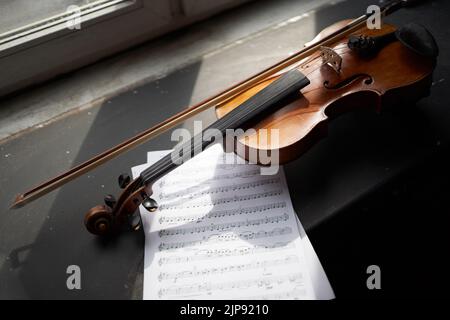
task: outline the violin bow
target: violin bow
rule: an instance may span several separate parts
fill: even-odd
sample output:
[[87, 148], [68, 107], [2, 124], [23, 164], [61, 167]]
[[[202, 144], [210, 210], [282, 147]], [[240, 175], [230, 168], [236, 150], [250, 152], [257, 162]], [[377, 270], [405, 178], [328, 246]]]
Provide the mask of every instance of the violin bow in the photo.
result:
[[[10, 209], [19, 208], [45, 195], [69, 182], [124, 153], [138, 146], [163, 133], [190, 118], [212, 107], [220, 105], [231, 99], [264, 80], [271, 77], [284, 70], [287, 71], [291, 67], [319, 49], [322, 46], [326, 46], [358, 29], [370, 18], [376, 13], [367, 13], [355, 19], [345, 26], [319, 40], [312, 43], [289, 57], [274, 65], [239, 83], [207, 99], [180, 112], [108, 150], [103, 152], [65, 172], [17, 196]], [[416, 3], [418, 0], [393, 0], [381, 5], [380, 12], [383, 17], [389, 15], [402, 7]]]

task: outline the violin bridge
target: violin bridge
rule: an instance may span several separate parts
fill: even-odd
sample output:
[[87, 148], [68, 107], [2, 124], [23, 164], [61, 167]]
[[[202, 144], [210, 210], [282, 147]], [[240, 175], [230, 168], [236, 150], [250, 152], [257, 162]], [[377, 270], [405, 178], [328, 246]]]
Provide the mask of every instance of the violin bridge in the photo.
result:
[[337, 73], [340, 73], [342, 65], [342, 58], [336, 51], [329, 47], [324, 46], [320, 46], [320, 51], [323, 65], [328, 65], [332, 67]]

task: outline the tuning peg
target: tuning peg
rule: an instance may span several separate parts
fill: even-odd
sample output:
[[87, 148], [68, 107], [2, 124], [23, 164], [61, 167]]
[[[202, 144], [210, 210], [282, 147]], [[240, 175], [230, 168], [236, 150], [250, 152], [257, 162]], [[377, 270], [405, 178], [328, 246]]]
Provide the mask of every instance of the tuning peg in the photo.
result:
[[138, 231], [140, 228], [142, 224], [141, 217], [139, 213], [140, 212], [135, 212], [134, 214], [128, 217], [128, 222], [130, 226], [133, 231]]
[[119, 186], [123, 189], [126, 188], [131, 181], [131, 177], [127, 174], [121, 174], [118, 179]]
[[104, 201], [105, 203], [108, 207], [113, 208], [116, 203], [116, 200], [114, 196], [112, 195], [107, 195], [106, 197], [105, 195]]
[[143, 206], [147, 211], [152, 212], [156, 211], [158, 207], [158, 205], [156, 201], [154, 199], [147, 197], [142, 203]]

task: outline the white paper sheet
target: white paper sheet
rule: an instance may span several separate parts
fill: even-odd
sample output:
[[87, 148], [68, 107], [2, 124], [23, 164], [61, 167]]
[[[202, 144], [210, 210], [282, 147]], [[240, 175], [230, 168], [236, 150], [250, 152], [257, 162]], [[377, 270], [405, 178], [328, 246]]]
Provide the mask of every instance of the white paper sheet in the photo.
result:
[[[146, 238], [144, 280], [144, 299], [332, 299], [334, 295], [321, 265], [292, 207], [288, 190], [282, 169], [276, 176], [261, 176], [258, 166], [245, 164], [233, 154], [225, 154], [220, 145], [215, 145], [186, 163], [156, 182], [153, 187], [153, 198], [160, 204], [157, 213], [148, 213], [144, 208], [140, 207]], [[132, 168], [133, 176], [138, 176], [140, 172], [170, 151], [148, 152], [148, 164]]]

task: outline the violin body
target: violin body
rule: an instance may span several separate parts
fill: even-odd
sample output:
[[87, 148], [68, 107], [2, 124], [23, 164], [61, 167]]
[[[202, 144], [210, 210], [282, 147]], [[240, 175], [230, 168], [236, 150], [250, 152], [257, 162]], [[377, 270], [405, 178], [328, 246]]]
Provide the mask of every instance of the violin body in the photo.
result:
[[[300, 80], [291, 82], [296, 85], [304, 84], [293, 91], [295, 98], [266, 114], [261, 113], [243, 123], [243, 129], [252, 128], [253, 133], [236, 136], [235, 151], [241, 157], [255, 162], [254, 155], [270, 154], [274, 151], [278, 152], [278, 163], [284, 163], [297, 158], [327, 133], [328, 121], [341, 114], [360, 108], [368, 108], [379, 112], [382, 108], [416, 101], [428, 95], [438, 50], [435, 40], [426, 29], [419, 25], [404, 27], [398, 30], [392, 25], [384, 24], [381, 29], [368, 30], [365, 25], [331, 43], [327, 42], [331, 35], [347, 25], [349, 21], [342, 21], [325, 29], [308, 46], [326, 42], [327, 46], [322, 46], [310, 55], [262, 80], [233, 96], [216, 105], [217, 123], [224, 119], [236, 118], [235, 114], [259, 104], [252, 103], [263, 97], [267, 97], [268, 89], [278, 88], [294, 75]], [[105, 198], [106, 205], [100, 205], [92, 208], [85, 216], [85, 225], [90, 232], [97, 235], [105, 235], [128, 223], [134, 230], [140, 227], [140, 217], [136, 210], [141, 204], [150, 212], [156, 211], [157, 205], [151, 197], [153, 183], [160, 175], [159, 171], [168, 172], [173, 168], [172, 161], [162, 159], [138, 178], [126, 184], [122, 193], [118, 199]], [[277, 129], [278, 140], [270, 137], [272, 129]], [[269, 137], [259, 139], [259, 132]]]
[[[383, 108], [416, 101], [429, 94], [432, 76], [436, 61], [435, 57], [426, 57], [415, 52], [399, 41], [388, 43], [373, 55], [366, 56], [348, 48], [348, 38], [346, 37], [329, 46], [343, 58], [339, 73], [328, 64], [323, 64], [320, 58], [306, 58], [294, 66], [307, 75], [311, 83], [302, 92], [301, 97], [266, 117], [249, 124], [256, 132], [238, 138], [236, 151], [239, 156], [249, 160], [249, 154], [258, 154], [259, 149], [269, 153], [275, 150], [279, 152], [280, 163], [288, 162], [297, 158], [327, 134], [328, 121], [343, 113], [362, 108], [368, 108], [379, 111]], [[223, 117], [246, 100], [273, 82], [285, 72], [284, 70], [215, 108], [218, 118]], [[378, 37], [395, 32], [396, 27], [384, 23], [382, 28], [371, 30], [364, 27], [358, 30], [353, 34], [373, 37]], [[350, 21], [344, 20], [323, 30], [309, 45], [314, 43], [346, 25]], [[266, 129], [270, 135], [270, 129], [278, 129], [278, 139], [258, 139], [260, 129]]]
[[327, 134], [328, 121], [346, 112], [364, 108], [379, 111], [383, 108], [413, 103], [429, 94], [439, 49], [433, 35], [422, 25], [411, 23], [398, 27], [383, 23], [379, 29], [367, 29], [368, 21], [376, 15], [385, 17], [402, 8], [415, 4], [417, 0], [384, 0], [379, 12], [366, 13], [353, 20], [344, 20], [326, 28], [301, 50], [253, 76], [213, 96], [170, 117], [106, 151], [18, 196], [11, 208], [19, 208], [123, 153], [176, 126], [199, 113], [214, 107], [218, 120], [201, 132], [176, 146], [173, 151], [144, 170], [133, 180], [126, 174], [119, 175], [118, 184], [123, 190], [117, 198], [111, 195], [105, 196], [103, 205], [92, 207], [85, 216], [85, 227], [93, 234], [103, 236], [119, 230], [126, 224], [136, 231], [141, 225], [140, 215], [137, 209], [141, 206], [150, 212], [157, 210], [157, 203], [151, 196], [154, 182], [220, 139], [226, 138], [225, 152], [232, 151], [252, 163], [271, 166], [296, 159]]

